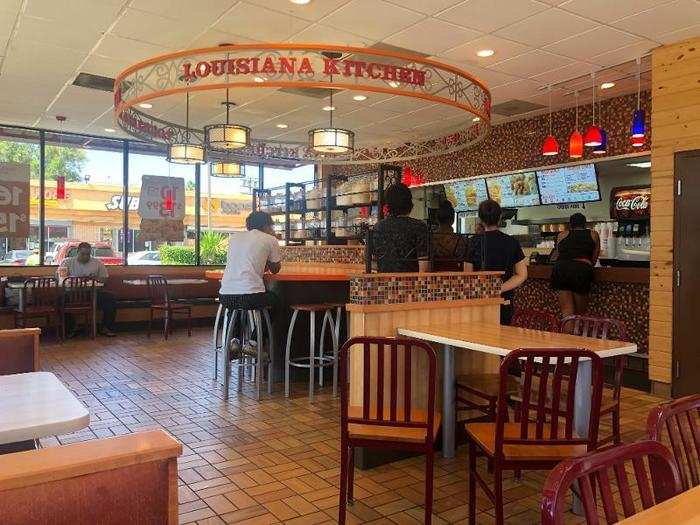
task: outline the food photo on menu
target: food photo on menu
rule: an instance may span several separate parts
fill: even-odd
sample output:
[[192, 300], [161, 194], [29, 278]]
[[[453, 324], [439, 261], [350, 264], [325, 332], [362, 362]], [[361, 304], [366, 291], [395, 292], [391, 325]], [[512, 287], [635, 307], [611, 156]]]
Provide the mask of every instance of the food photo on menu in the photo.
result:
[[456, 182], [452, 184], [446, 184], [444, 188], [447, 200], [451, 202], [456, 211], [472, 211], [478, 209], [479, 203], [488, 198], [485, 179], [481, 178], [479, 179], [467, 180]]
[[560, 204], [597, 201], [601, 199], [596, 171], [594, 164], [586, 164], [582, 165], [565, 167], [547, 170], [537, 171], [537, 178], [542, 204]]
[[490, 198], [496, 201], [503, 207], [521, 207], [539, 205], [540, 200], [535, 171], [519, 173], [488, 178], [486, 181]]

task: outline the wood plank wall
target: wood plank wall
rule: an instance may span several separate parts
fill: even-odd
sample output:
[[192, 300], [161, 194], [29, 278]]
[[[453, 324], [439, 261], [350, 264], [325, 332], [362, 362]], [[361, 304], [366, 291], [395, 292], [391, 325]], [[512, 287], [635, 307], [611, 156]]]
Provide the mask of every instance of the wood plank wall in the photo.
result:
[[[677, 152], [700, 149], [700, 38], [696, 38], [659, 48], [652, 52], [652, 126], [653, 132], [652, 155], [652, 208], [651, 229], [652, 235], [650, 293], [650, 347], [649, 376], [652, 381], [664, 384], [671, 384], [673, 312], [673, 245], [674, 213], [674, 156]], [[655, 385], [661, 393], [665, 385]]]

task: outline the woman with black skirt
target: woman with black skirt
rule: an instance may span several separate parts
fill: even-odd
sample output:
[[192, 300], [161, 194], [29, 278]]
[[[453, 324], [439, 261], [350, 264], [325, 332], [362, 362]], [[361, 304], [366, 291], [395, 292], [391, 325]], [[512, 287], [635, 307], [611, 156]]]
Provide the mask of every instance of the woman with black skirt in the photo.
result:
[[558, 299], [563, 317], [574, 314], [584, 314], [587, 308], [588, 299], [594, 275], [594, 267], [598, 259], [600, 251], [600, 239], [597, 231], [586, 228], [586, 217], [580, 213], [575, 213], [570, 217], [568, 230], [560, 233], [557, 240], [557, 247], [558, 257], [552, 272], [551, 287], [558, 292]]

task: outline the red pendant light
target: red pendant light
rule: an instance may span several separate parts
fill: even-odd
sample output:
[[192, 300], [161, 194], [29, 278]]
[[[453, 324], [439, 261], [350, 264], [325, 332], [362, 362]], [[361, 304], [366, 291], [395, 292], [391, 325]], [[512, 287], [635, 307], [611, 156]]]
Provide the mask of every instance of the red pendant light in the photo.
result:
[[551, 92], [551, 85], [549, 88], [549, 134], [545, 139], [542, 146], [542, 155], [547, 156], [553, 156], [559, 154], [559, 145], [556, 139], [552, 133], [552, 115]]
[[601, 145], [602, 141], [602, 136], [601, 129], [596, 125], [595, 108], [596, 101], [595, 100], [596, 91], [595, 76], [595, 71], [591, 75], [593, 83], [593, 101], [592, 105], [593, 119], [592, 125], [587, 130], [583, 137], [584, 145], [590, 147], [596, 147]]
[[576, 107], [575, 114], [575, 129], [572, 133], [569, 140], [569, 157], [572, 159], [577, 159], [583, 157], [583, 138], [578, 128], [578, 92], [575, 92]]
[[65, 189], [65, 180], [66, 180], [65, 176], [56, 176], [56, 196], [57, 200], [63, 200], [66, 198]]
[[634, 147], [641, 147], [645, 145], [645, 137], [631, 137], [631, 145]]

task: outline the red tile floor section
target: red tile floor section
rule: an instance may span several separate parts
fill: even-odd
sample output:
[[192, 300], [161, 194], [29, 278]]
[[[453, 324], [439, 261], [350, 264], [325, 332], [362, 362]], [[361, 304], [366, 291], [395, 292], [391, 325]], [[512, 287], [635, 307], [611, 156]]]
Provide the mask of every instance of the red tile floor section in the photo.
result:
[[[155, 336], [150, 340], [142, 333], [122, 334], [115, 338], [74, 339], [61, 344], [42, 342], [42, 368], [55, 372], [90, 409], [92, 425], [82, 432], [42, 440], [43, 447], [163, 427], [185, 445], [179, 463], [180, 522], [212, 525], [227, 523], [254, 524], [287, 523], [309, 524], [336, 523], [337, 517], [339, 470], [338, 402], [327, 387], [310, 405], [304, 384], [296, 386], [292, 400], [284, 399], [282, 385], [277, 385], [272, 396], [265, 394], [260, 402], [254, 401], [251, 383], [245, 383], [242, 395], [237, 393], [235, 377], [228, 402], [222, 400], [221, 387], [211, 380], [210, 331], [199, 328], [191, 338], [178, 331], [167, 343]], [[416, 457], [356, 474], [356, 503], [349, 508], [348, 523], [399, 524], [422, 523], [424, 458]], [[461, 447], [457, 458], [449, 461], [436, 456], [434, 523], [465, 523], [467, 515], [466, 447]], [[509, 524], [539, 523], [540, 493], [545, 472], [525, 472], [522, 481], [505, 478], [505, 513]], [[625, 440], [634, 440], [643, 435], [643, 427], [649, 408], [663, 400], [635, 390], [623, 391], [622, 426]], [[493, 506], [481, 495], [477, 523], [493, 523]]]

